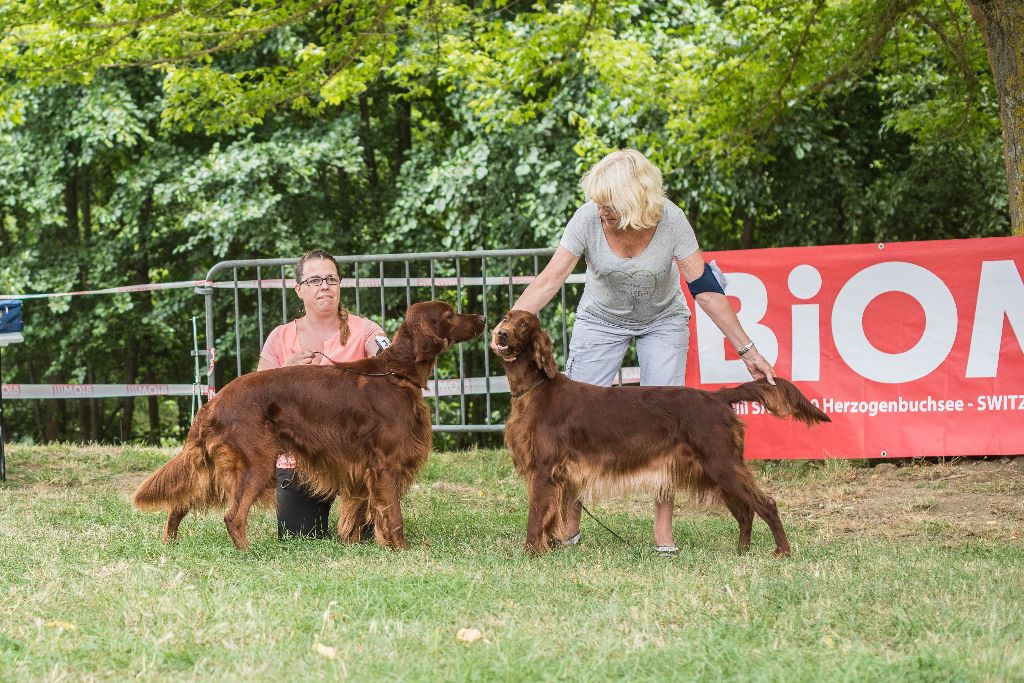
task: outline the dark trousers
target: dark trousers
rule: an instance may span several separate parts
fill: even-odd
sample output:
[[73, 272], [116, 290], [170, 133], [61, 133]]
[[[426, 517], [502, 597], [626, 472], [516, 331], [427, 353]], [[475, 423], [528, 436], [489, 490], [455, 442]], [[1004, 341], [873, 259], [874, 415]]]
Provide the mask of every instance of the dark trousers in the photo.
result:
[[278, 523], [278, 537], [283, 538], [289, 535], [323, 538], [329, 535], [328, 517], [334, 497], [323, 499], [312, 497], [303, 485], [295, 469], [278, 468], [276, 472], [277, 478], [276, 496]]

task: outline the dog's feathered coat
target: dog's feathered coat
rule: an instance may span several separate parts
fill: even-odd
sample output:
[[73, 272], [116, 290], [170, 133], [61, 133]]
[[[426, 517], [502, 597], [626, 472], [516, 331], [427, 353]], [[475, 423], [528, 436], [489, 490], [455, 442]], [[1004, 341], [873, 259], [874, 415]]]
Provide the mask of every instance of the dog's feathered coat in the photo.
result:
[[754, 512], [767, 522], [775, 538], [777, 554], [788, 555], [790, 548], [773, 499], [760, 490], [743, 458], [744, 428], [730, 405], [742, 401], [759, 401], [772, 415], [793, 417], [810, 425], [831, 420], [787, 381], [777, 377], [775, 386], [763, 380], [711, 392], [679, 387], [601, 387], [573, 381], [558, 372], [549, 337], [533, 314], [513, 309], [493, 330], [491, 348], [503, 358], [513, 399], [505, 430], [505, 443], [526, 482], [529, 502], [526, 548], [542, 553], [563, 537], [563, 523], [570, 504], [587, 494], [605, 494], [636, 488], [652, 489], [660, 500], [678, 489], [719, 495], [740, 526], [739, 548], [742, 553], [749, 545]]
[[356, 543], [367, 520], [374, 522], [377, 543], [390, 547], [407, 548], [399, 500], [428, 455], [432, 440], [430, 411], [420, 392], [438, 355], [451, 343], [469, 340], [484, 331], [482, 315], [458, 315], [444, 302], [424, 302], [411, 306], [390, 347], [373, 358], [330, 366], [293, 366], [244, 375], [231, 382], [198, 412], [181, 452], [141, 484], [132, 499], [137, 508], [168, 510], [164, 541], [174, 541], [180, 522], [189, 510], [229, 505], [224, 521], [234, 544], [241, 549], [249, 546], [245, 533], [250, 506], [259, 498], [272, 504], [277, 456], [284, 452], [294, 455], [298, 472], [308, 488], [319, 495], [340, 497], [338, 532], [342, 539]]

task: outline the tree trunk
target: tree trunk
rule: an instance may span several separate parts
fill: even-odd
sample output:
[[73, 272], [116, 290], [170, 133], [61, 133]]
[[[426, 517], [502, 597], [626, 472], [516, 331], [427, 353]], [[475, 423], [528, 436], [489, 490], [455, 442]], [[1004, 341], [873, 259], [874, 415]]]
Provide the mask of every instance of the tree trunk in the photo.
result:
[[[101, 399], [93, 398], [83, 400], [88, 406], [89, 432], [89, 441], [98, 443], [101, 439], [102, 409], [102, 403]], [[93, 372], [90, 361], [87, 365], [86, 380], [88, 384], [96, 384], [96, 378]]]
[[81, 214], [82, 242], [83, 248], [81, 254], [84, 263], [83, 268], [83, 289], [88, 285], [89, 271], [88, 265], [92, 256], [91, 247], [91, 179], [87, 171], [81, 174], [81, 190], [80, 195], [81, 205]]
[[[151, 395], [147, 397], [148, 399], [148, 414], [150, 426], [148, 442], [155, 445], [160, 445], [161, 436], [159, 412], [159, 401], [157, 396]], [[152, 384], [156, 382], [154, 372], [151, 368], [146, 371], [146, 382]]]
[[364, 153], [364, 161], [367, 168], [369, 183], [372, 191], [376, 193], [379, 188], [379, 176], [375, 151], [372, 138], [371, 117], [368, 95], [364, 92], [359, 95], [358, 100], [360, 115], [360, 138]]
[[89, 399], [78, 399], [74, 401], [77, 413], [77, 417], [79, 440], [82, 443], [88, 443], [90, 435], [90, 422]]
[[[81, 286], [84, 291], [89, 288], [91, 275], [90, 271], [91, 239], [91, 179], [87, 169], [79, 171], [80, 187], [79, 193], [81, 228], [80, 272]], [[85, 400], [88, 407], [89, 435], [89, 441], [99, 442], [102, 435], [102, 415], [103, 407], [100, 399], [90, 398]], [[91, 361], [86, 359], [86, 380], [88, 384], [95, 384], [97, 380], [93, 370]], [[94, 309], [95, 305], [89, 305], [89, 310]]]
[[999, 98], [1001, 124], [1004, 142], [1004, 155], [1009, 195], [1009, 208], [1012, 233], [1024, 237], [1024, 3], [1019, 0], [967, 0], [971, 13], [979, 25], [985, 41]]
[[59, 440], [64, 430], [65, 406], [65, 401], [58, 401], [50, 400], [45, 402], [46, 421], [42, 439], [45, 444]]
[[398, 96], [394, 99], [395, 105], [397, 152], [397, 157], [393, 176], [397, 175], [412, 146], [412, 125], [411, 120], [412, 116], [411, 103], [406, 97]]
[[67, 236], [77, 242], [78, 240], [78, 181], [77, 174], [73, 172], [66, 178], [64, 191], [66, 232]]
[[[32, 400], [32, 410], [34, 419], [36, 426], [35, 432], [38, 438], [42, 443], [46, 430], [46, 418], [43, 405], [45, 403], [53, 403], [51, 401]], [[25, 365], [30, 383], [35, 384], [39, 383], [38, 376], [35, 370], [35, 365], [30, 358]]]
[[744, 217], [743, 222], [743, 229], [740, 240], [740, 249], [750, 249], [753, 247], [753, 243], [755, 220], [749, 215]]
[[[142, 204], [140, 215], [139, 245], [133, 264], [134, 276], [132, 281], [136, 284], [144, 284], [149, 280], [148, 251], [148, 236], [151, 225], [153, 198], [150, 191]], [[135, 333], [128, 337], [126, 350], [128, 359], [125, 378], [125, 384], [134, 384], [138, 379], [141, 353], [143, 348], [150, 348], [147, 329], [140, 324]], [[129, 442], [133, 437], [134, 397], [129, 396], [122, 398], [120, 436], [122, 442]], [[139, 303], [139, 309], [142, 320], [152, 319], [152, 297], [148, 294], [144, 294]]]
[[[64, 196], [65, 206], [66, 236], [73, 244], [80, 243], [79, 224], [79, 173], [73, 169], [66, 178]], [[78, 435], [81, 442], [88, 442], [90, 433], [89, 408], [87, 399], [80, 399], [75, 401], [75, 408], [77, 416]], [[84, 290], [86, 277], [79, 266], [79, 285]], [[72, 149], [71, 154], [72, 158], [77, 154], [77, 150]]]
[[[133, 436], [134, 397], [128, 396], [122, 398], [122, 406], [120, 432], [120, 439], [122, 443], [130, 442]], [[140, 348], [139, 342], [136, 336], [131, 336], [127, 341], [127, 365], [125, 375], [125, 383], [130, 385], [136, 383]]]

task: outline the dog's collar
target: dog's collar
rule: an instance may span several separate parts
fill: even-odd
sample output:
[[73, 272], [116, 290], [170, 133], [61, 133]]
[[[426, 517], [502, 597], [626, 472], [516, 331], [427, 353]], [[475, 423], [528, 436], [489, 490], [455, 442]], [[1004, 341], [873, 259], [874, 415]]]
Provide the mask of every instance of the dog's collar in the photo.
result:
[[533, 384], [524, 390], [519, 392], [511, 392], [511, 398], [515, 399], [521, 397], [535, 389], [548, 380], [548, 377], [542, 377], [539, 381]]
[[397, 372], [389, 368], [385, 365], [386, 371], [374, 373], [368, 372], [362, 372], [346, 366], [331, 359], [321, 352], [314, 352], [317, 354], [322, 355], [329, 360], [333, 364], [344, 371], [363, 376], [379, 377], [392, 376], [406, 381], [421, 389], [427, 389], [427, 387], [409, 376]]

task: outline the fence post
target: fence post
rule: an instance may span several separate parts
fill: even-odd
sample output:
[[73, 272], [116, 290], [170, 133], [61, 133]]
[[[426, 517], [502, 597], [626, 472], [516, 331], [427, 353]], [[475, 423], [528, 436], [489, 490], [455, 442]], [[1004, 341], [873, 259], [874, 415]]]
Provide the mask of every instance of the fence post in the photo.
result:
[[206, 343], [205, 350], [206, 359], [207, 365], [207, 400], [212, 392], [216, 390], [214, 325], [213, 318], [213, 300], [215, 289], [212, 284], [196, 288], [195, 292], [204, 296], [205, 310], [205, 339]]

